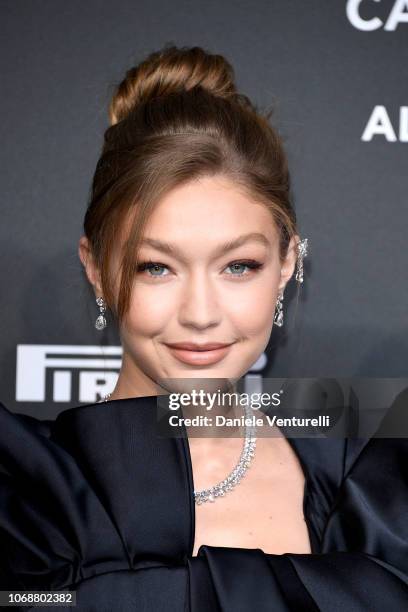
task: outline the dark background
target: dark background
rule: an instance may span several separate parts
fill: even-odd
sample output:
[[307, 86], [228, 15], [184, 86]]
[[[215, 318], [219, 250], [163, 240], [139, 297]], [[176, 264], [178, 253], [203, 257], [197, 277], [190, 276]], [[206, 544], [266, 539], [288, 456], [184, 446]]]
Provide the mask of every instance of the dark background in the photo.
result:
[[[404, 377], [408, 374], [407, 173], [408, 109], [400, 132], [400, 108], [408, 107], [407, 74], [408, 13], [391, 31], [384, 28], [396, 2], [294, 1], [259, 0], [214, 2], [156, 1], [1, 0], [0, 4], [2, 39], [0, 59], [2, 88], [1, 103], [1, 293], [0, 400], [12, 410], [48, 416], [93, 398], [87, 375], [98, 373], [97, 382], [102, 391], [109, 391], [120, 361], [97, 361], [100, 345], [120, 345], [112, 326], [102, 334], [93, 327], [98, 312], [76, 253], [92, 177], [108, 123], [107, 108], [115, 84], [122, 79], [127, 69], [166, 43], [201, 46], [211, 52], [222, 53], [234, 66], [238, 86], [262, 109], [276, 108], [272, 120], [285, 139], [291, 167], [294, 200], [301, 236], [309, 238], [309, 254], [305, 261], [305, 278], [296, 310], [294, 278], [284, 296], [285, 324], [281, 329], [274, 327], [269, 349], [255, 368], [254, 376], [283, 377]], [[376, 106], [384, 106], [397, 139], [389, 140], [381, 133], [364, 142], [361, 137]], [[377, 16], [380, 20], [378, 29], [362, 30], [347, 17], [347, 7], [356, 6], [364, 25]], [[39, 355], [55, 352], [60, 362], [42, 361]]]

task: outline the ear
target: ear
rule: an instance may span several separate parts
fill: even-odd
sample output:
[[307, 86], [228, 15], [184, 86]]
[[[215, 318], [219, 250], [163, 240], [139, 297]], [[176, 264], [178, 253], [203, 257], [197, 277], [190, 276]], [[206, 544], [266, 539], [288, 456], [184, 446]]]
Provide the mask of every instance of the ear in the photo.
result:
[[100, 273], [95, 263], [90, 246], [89, 242], [86, 236], [82, 236], [79, 241], [78, 250], [78, 254], [86, 273], [88, 279], [94, 288], [96, 298], [103, 295], [102, 288], [100, 280]]
[[297, 249], [297, 245], [300, 240], [300, 236], [296, 234], [290, 240], [288, 248], [286, 257], [281, 266], [281, 279], [279, 285], [279, 290], [284, 290], [288, 281], [289, 281], [293, 274], [295, 270], [298, 254]]

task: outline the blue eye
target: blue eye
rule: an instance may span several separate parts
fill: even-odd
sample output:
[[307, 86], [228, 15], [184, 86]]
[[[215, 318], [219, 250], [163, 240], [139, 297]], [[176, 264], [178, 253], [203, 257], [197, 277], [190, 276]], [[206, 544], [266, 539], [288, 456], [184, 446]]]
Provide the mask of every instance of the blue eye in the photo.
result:
[[247, 268], [251, 271], [254, 271], [262, 267], [262, 263], [251, 260], [249, 261], [239, 261], [230, 263], [228, 267], [233, 271], [227, 274], [235, 276], [245, 276], [251, 272], [244, 272], [243, 268]]
[[242, 268], [246, 268], [248, 267], [246, 264], [242, 263], [233, 263], [228, 266], [232, 271], [233, 274], [237, 273], [241, 273], [243, 272]]
[[[168, 275], [159, 273], [164, 269], [168, 270], [167, 266], [158, 262], [154, 262], [150, 261], [147, 262], [143, 262], [139, 265], [137, 269], [140, 272], [144, 272], [142, 271], [148, 270], [149, 272], [149, 276], [156, 277], [160, 277]], [[150, 274], [150, 272], [155, 272], [153, 273]]]

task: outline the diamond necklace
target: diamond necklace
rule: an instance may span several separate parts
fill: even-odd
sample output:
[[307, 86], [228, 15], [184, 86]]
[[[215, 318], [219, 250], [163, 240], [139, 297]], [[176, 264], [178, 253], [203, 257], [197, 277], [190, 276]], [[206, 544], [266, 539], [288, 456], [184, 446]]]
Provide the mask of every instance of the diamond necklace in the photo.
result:
[[[243, 447], [238, 462], [225, 479], [210, 487], [199, 491], [194, 491], [194, 498], [197, 505], [207, 502], [215, 502], [218, 497], [222, 497], [228, 492], [234, 489], [235, 486], [238, 485], [246, 473], [255, 454], [256, 442], [256, 427], [248, 423], [247, 419], [251, 419], [250, 410], [248, 406], [244, 406], [245, 416], [245, 438]], [[107, 393], [101, 401], [107, 402], [112, 393]]]

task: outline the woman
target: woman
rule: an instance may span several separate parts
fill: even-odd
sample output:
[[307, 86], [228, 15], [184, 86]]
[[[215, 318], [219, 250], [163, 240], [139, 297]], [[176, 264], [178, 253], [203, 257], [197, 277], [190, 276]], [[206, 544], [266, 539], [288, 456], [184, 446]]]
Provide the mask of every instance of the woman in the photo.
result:
[[118, 323], [123, 350], [121, 371], [113, 392], [102, 402], [65, 410], [52, 422], [12, 413], [0, 404], [1, 525], [1, 589], [6, 590], [76, 590], [76, 610], [248, 611], [359, 611], [406, 610], [408, 605], [408, 556], [406, 440], [372, 439], [366, 440], [287, 438], [277, 429], [275, 435], [248, 439], [247, 461], [234, 484], [229, 480], [242, 450], [241, 437], [157, 437], [157, 398], [190, 382], [218, 380], [236, 383], [266, 349], [273, 326], [284, 321], [283, 294], [292, 275], [301, 283], [307, 242], [300, 239], [290, 198], [287, 162], [281, 141], [265, 117], [235, 88], [232, 68], [224, 58], [197, 48], [165, 47], [128, 72], [110, 103], [110, 124], [95, 174], [78, 253], [93, 289], [99, 311], [95, 324], [98, 330], [109, 324], [107, 311]]

